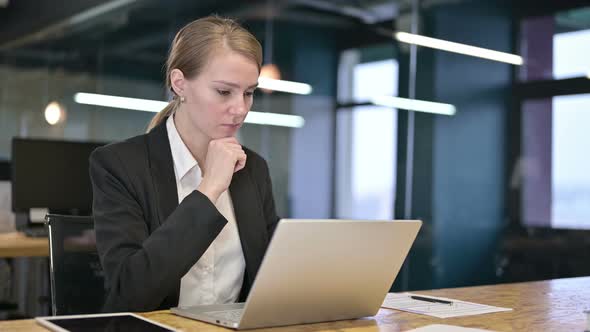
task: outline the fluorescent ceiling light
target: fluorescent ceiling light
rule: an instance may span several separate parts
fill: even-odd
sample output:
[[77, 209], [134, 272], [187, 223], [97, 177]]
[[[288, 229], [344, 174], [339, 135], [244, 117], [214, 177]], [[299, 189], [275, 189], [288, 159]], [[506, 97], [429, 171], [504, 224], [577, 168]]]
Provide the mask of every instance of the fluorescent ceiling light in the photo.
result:
[[282, 80], [278, 80], [265, 77], [259, 77], [258, 82], [258, 86], [259, 88], [290, 93], [307, 95], [312, 92], [312, 87], [308, 84], [289, 81]]
[[393, 35], [398, 41], [411, 44], [442, 50], [497, 61], [517, 65], [522, 65], [523, 61], [522, 57], [517, 55], [468, 45], [423, 36], [404, 32], [397, 32]]
[[397, 97], [389, 96], [380, 96], [372, 99], [371, 102], [376, 105], [394, 108], [414, 111], [421, 112], [431, 113], [451, 116], [455, 114], [456, 110], [455, 106], [449, 104], [417, 100]]
[[[80, 92], [74, 95], [74, 99], [75, 103], [99, 106], [144, 111], [157, 113], [169, 104], [163, 101], [152, 100], [115, 96]], [[254, 124], [280, 126], [286, 127], [299, 128], [303, 126], [305, 122], [303, 117], [294, 115], [271, 113], [250, 111], [244, 122]]]
[[250, 111], [247, 116], [244, 122], [247, 123], [251, 123], [265, 125], [281, 126], [286, 127], [299, 128], [303, 127], [305, 122], [303, 117], [294, 115], [283, 114], [262, 112], [258, 112]]
[[74, 100], [76, 103], [83, 104], [117, 108], [151, 112], [158, 112], [168, 105], [168, 102], [160, 101], [143, 99], [105, 95], [101, 94], [85, 93], [79, 92], [74, 95]]

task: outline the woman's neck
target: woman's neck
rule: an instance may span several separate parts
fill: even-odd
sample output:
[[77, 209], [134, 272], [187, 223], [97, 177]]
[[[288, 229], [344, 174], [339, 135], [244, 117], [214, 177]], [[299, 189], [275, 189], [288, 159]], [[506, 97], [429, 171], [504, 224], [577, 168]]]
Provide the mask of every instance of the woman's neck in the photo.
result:
[[198, 163], [201, 170], [203, 170], [207, 152], [208, 146], [210, 139], [199, 131], [194, 129], [190, 124], [190, 119], [184, 115], [187, 113], [182, 112], [176, 112], [173, 119], [176, 128], [182, 140]]

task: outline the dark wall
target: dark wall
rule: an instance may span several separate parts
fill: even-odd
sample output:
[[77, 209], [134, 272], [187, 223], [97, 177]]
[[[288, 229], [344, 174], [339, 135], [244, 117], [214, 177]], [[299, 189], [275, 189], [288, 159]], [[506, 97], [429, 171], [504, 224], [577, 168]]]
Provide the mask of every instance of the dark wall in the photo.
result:
[[[434, 250], [433, 217], [432, 205], [433, 197], [432, 193], [433, 189], [433, 138], [434, 132], [433, 128], [436, 117], [425, 113], [414, 113], [414, 147], [413, 164], [411, 218], [423, 220], [423, 225], [410, 252], [404, 268], [394, 284], [394, 291], [409, 289], [430, 289], [434, 287], [434, 272], [433, 268]], [[399, 219], [406, 218], [405, 203], [407, 147], [408, 141], [408, 112], [400, 110], [398, 121], [398, 175], [396, 191], [395, 217]], [[434, 85], [432, 79], [433, 67], [434, 63], [432, 50], [424, 48], [418, 53], [416, 79], [416, 98], [423, 100], [434, 100]], [[404, 53], [404, 46], [400, 45], [400, 66], [399, 93], [401, 97], [409, 97], [409, 69], [410, 65], [408, 47]]]
[[[456, 106], [457, 114], [451, 117], [438, 115], [416, 114], [416, 133], [412, 217], [424, 219], [425, 224], [410, 257], [409, 289], [450, 287], [494, 282], [495, 256], [499, 234], [504, 224], [505, 212], [504, 206], [506, 182], [505, 169], [507, 116], [509, 109], [512, 65], [447, 52], [419, 49], [417, 98], [450, 103]], [[423, 13], [425, 34], [437, 38], [508, 52], [513, 50], [511, 12], [491, 5], [473, 2], [435, 7]], [[396, 205], [396, 216], [403, 216], [403, 201]], [[400, 172], [405, 162], [405, 151], [400, 150]], [[400, 143], [403, 138], [405, 130], [400, 130]], [[405, 183], [401, 173], [399, 184]], [[404, 126], [405, 121], [402, 117], [399, 125]]]
[[291, 163], [289, 172], [291, 217], [300, 218], [331, 218], [334, 164], [333, 158], [335, 121], [334, 100], [336, 93], [336, 84], [338, 57], [339, 53], [336, 47], [336, 31], [298, 26], [290, 26], [284, 35], [290, 37], [289, 51], [291, 52], [293, 80], [311, 84], [314, 92], [308, 96], [291, 96], [293, 113], [304, 117], [306, 126], [292, 131]]
[[[435, 123], [434, 212], [440, 264], [445, 268], [437, 270], [438, 286], [442, 287], [494, 281], [494, 256], [497, 240], [504, 221], [504, 189], [507, 185], [504, 170], [506, 151], [506, 121], [509, 105], [511, 74], [511, 65], [439, 51], [435, 58], [435, 70], [436, 98], [456, 105], [459, 113], [453, 118], [439, 117]], [[481, 46], [500, 51], [511, 52], [511, 20], [508, 12], [491, 5], [477, 5], [443, 8], [433, 13], [433, 29], [436, 33], [435, 37]]]

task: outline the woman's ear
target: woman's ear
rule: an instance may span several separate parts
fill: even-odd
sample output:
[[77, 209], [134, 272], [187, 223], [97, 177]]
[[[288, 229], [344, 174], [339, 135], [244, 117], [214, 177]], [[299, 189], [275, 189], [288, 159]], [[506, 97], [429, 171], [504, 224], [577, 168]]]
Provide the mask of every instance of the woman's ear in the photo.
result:
[[179, 96], [184, 96], [184, 93], [186, 81], [183, 72], [180, 70], [175, 68], [171, 71], [170, 76], [171, 87], [178, 97]]

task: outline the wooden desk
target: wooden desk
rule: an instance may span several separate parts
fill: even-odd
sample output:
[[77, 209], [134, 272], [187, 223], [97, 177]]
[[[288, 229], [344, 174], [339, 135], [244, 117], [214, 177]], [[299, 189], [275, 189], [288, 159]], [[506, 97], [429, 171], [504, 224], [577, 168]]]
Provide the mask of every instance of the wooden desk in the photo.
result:
[[49, 243], [48, 238], [34, 238], [26, 237], [23, 233], [17, 232], [13, 232], [9, 233], [0, 233], [0, 258], [17, 257], [36, 257], [34, 256], [48, 257], [49, 253]]
[[[418, 292], [430, 295], [441, 296], [499, 306], [514, 308], [512, 312], [504, 312], [458, 318], [441, 319], [386, 309], [381, 309], [375, 317], [353, 320], [293, 326], [264, 330], [313, 332], [322, 331], [402, 331], [436, 323], [481, 328], [499, 331], [539, 331], [543, 332], [560, 331], [584, 331], [586, 324], [586, 317], [584, 310], [590, 308], [590, 277], [559, 279], [547, 281], [437, 290]], [[185, 331], [221, 332], [230, 330], [172, 315], [166, 310], [141, 314], [144, 316]], [[0, 322], [0, 331], [47, 331], [32, 320]]]

